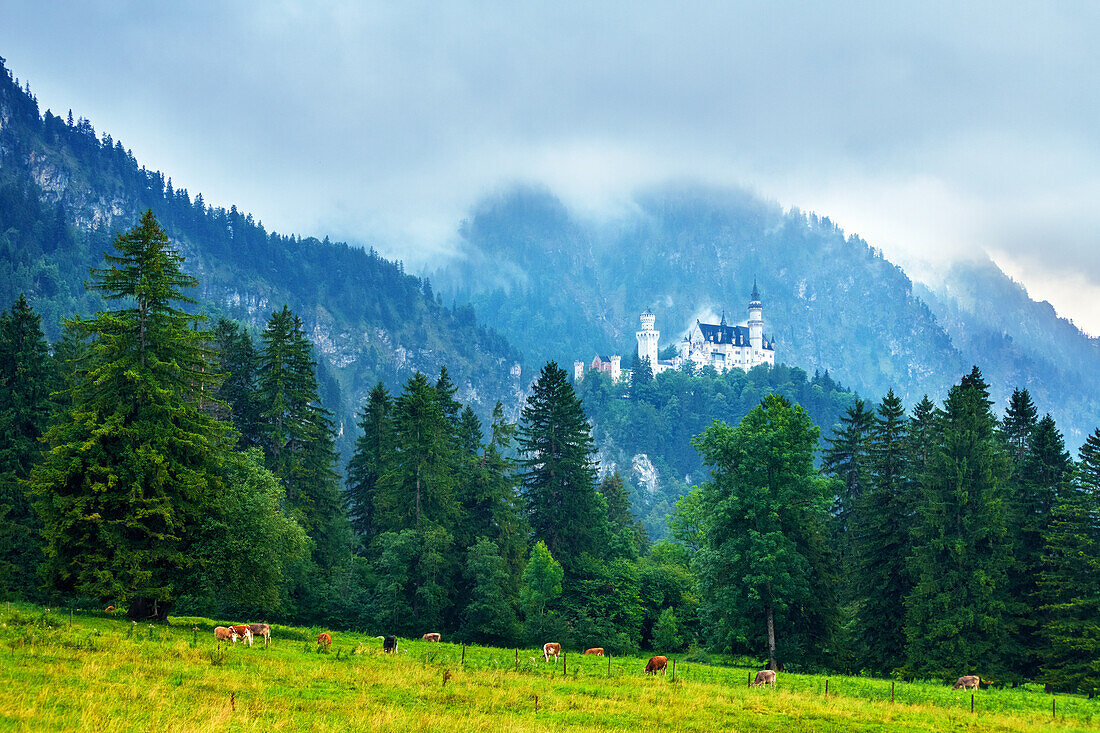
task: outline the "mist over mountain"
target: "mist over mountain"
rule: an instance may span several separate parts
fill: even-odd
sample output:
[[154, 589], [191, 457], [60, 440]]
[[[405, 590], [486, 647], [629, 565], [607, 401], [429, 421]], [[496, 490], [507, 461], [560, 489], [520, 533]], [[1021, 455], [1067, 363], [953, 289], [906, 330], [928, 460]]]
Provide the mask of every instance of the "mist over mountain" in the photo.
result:
[[628, 213], [598, 223], [573, 214], [548, 190], [521, 186], [483, 202], [460, 229], [460, 257], [433, 275], [437, 286], [459, 301], [472, 303], [480, 319], [504, 334], [533, 361], [589, 362], [596, 353], [622, 353], [627, 366], [634, 351], [639, 312], [649, 307], [656, 315], [662, 350], [682, 338], [698, 317], [743, 322], [754, 279], [758, 282], [764, 306], [765, 334], [776, 342], [777, 362], [825, 373], [875, 401], [892, 388], [910, 405], [927, 393], [936, 400], [973, 364], [979, 365], [992, 385], [992, 395], [1001, 405], [1015, 387], [1029, 387], [1041, 411], [1053, 413], [1073, 446], [1100, 423], [1100, 390], [1089, 381], [1100, 365], [1100, 345], [1055, 313], [1049, 304], [1030, 301], [1023, 289], [993, 265], [955, 267], [936, 291], [914, 284], [905, 272], [857, 235], [845, 233], [827, 217], [778, 206], [743, 191], [687, 186], [667, 186], [638, 193]]
[[103, 303], [83, 288], [90, 267], [99, 267], [115, 233], [130, 228], [144, 210], [151, 209], [186, 260], [184, 268], [200, 280], [199, 292], [191, 293], [209, 315], [227, 315], [259, 330], [272, 312], [287, 303], [302, 319], [318, 354], [325, 405], [335, 413], [345, 441], [355, 439], [352, 414], [370, 388], [380, 379], [395, 389], [417, 369], [434, 378], [445, 364], [458, 388], [457, 398], [488, 415], [497, 399], [505, 400], [515, 413], [521, 395], [516, 370], [520, 356], [505, 339], [480, 325], [469, 307], [445, 307], [427, 281], [406, 273], [401, 263], [385, 260], [375, 252], [331, 241], [270, 233], [248, 213], [206, 205], [200, 193], [193, 197], [161, 172], [146, 170], [131, 152], [105, 132], [99, 137], [89, 120], [40, 111], [28, 85], [22, 88], [0, 61], [0, 302], [9, 303], [24, 292], [41, 317], [48, 337], [57, 338], [62, 318], [93, 313]]

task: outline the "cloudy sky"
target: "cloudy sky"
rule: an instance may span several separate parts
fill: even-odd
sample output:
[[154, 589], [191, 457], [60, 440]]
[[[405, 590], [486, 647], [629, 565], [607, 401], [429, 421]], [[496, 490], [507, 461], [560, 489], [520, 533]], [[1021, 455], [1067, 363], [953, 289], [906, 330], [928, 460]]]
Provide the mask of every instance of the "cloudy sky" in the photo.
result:
[[757, 2], [583, 3], [388, 3], [307, 1], [71, 2], [0, 0], [0, 53], [16, 76], [29, 81], [42, 106], [85, 117], [132, 149], [139, 160], [213, 203], [250, 210], [271, 229], [365, 241], [413, 266], [445, 254], [457, 223], [476, 199], [512, 181], [544, 182], [576, 208], [592, 215], [613, 211], [638, 187], [675, 178], [746, 187], [783, 204], [825, 214], [923, 276], [953, 258], [988, 256], [1093, 335], [1100, 330], [1100, 4], [975, 2], [863, 3]]

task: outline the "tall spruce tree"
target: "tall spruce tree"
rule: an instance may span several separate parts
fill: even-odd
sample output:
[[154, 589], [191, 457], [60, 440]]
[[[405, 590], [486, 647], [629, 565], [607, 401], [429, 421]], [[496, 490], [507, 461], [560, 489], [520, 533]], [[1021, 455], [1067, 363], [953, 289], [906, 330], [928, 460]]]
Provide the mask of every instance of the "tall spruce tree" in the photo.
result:
[[855, 629], [856, 663], [861, 668], [885, 674], [901, 666], [905, 660], [905, 600], [913, 588], [906, 561], [911, 553], [910, 513], [911, 509], [910, 487], [906, 474], [906, 455], [907, 425], [901, 400], [890, 390], [877, 408], [871, 440], [869, 468], [869, 491], [857, 502], [851, 524], [853, 543], [857, 605]]
[[1075, 480], [1060, 484], [1050, 521], [1045, 529], [1043, 567], [1039, 585], [1039, 596], [1042, 600], [1041, 637], [1045, 642], [1041, 649], [1042, 679], [1060, 690], [1091, 693], [1100, 687], [1100, 428], [1088, 437], [1080, 452], [1080, 460]]
[[835, 514], [842, 547], [842, 555], [846, 555], [848, 542], [845, 535], [853, 508], [867, 489], [869, 481], [871, 439], [874, 423], [874, 412], [867, 409], [865, 401], [858, 398], [841, 418], [839, 427], [828, 441], [823, 460], [824, 473], [840, 480], [840, 491], [836, 500]]
[[1053, 418], [1048, 413], [1031, 429], [1026, 453], [1012, 482], [1009, 510], [1009, 530], [1014, 562], [1009, 566], [1008, 589], [1012, 621], [1012, 642], [1008, 648], [1010, 672], [1020, 680], [1033, 679], [1038, 674], [1042, 641], [1039, 635], [1044, 613], [1041, 609], [1045, 604], [1039, 593], [1039, 581], [1045, 569], [1044, 557], [1054, 506], [1057, 500], [1066, 495], [1066, 487], [1072, 478], [1073, 463]]
[[42, 447], [39, 440], [46, 428], [53, 406], [51, 391], [59, 388], [55, 364], [48, 351], [38, 316], [21, 294], [10, 310], [0, 315], [0, 596], [12, 592], [21, 597], [35, 597], [40, 580], [36, 571], [42, 561], [41, 522], [33, 510], [23, 482], [29, 477], [32, 467], [42, 459]]
[[229, 416], [240, 435], [238, 443], [242, 449], [263, 446], [263, 432], [261, 426], [261, 408], [257, 386], [258, 355], [251, 337], [247, 331], [234, 322], [223, 318], [217, 321], [212, 332], [217, 369], [224, 377], [215, 396], [229, 407]]
[[598, 553], [597, 540], [603, 533], [604, 513], [595, 489], [596, 467], [594, 446], [588, 421], [565, 371], [554, 362], [548, 362], [543, 368], [522, 413], [518, 436], [523, 474], [522, 491], [527, 503], [527, 514], [535, 539], [544, 541], [550, 552], [568, 573], [576, 569], [582, 553]]
[[385, 473], [393, 448], [392, 401], [388, 391], [380, 381], [371, 391], [366, 404], [360, 413], [359, 426], [362, 433], [357, 439], [354, 453], [348, 465], [347, 494], [347, 509], [353, 530], [365, 544], [378, 532], [374, 516], [375, 494], [380, 477]]
[[348, 540], [336, 466], [335, 431], [328, 411], [321, 405], [311, 343], [305, 335], [301, 319], [285, 306], [272, 314], [263, 333], [264, 347], [260, 355], [257, 379], [264, 451], [269, 469], [279, 477], [285, 487], [287, 503], [292, 513], [316, 544], [314, 557], [322, 567], [328, 567], [346, 554]]
[[[776, 669], [779, 655], [786, 649], [784, 634], [806, 624], [807, 615], [817, 620], [836, 617], [820, 606], [835, 606], [835, 598], [819, 581], [824, 571], [820, 556], [829, 495], [832, 487], [815, 469], [813, 460], [819, 432], [805, 411], [776, 395], [769, 395], [735, 427], [716, 422], [692, 442], [711, 468], [711, 480], [700, 488], [705, 514], [704, 544], [694, 556], [702, 597], [701, 613], [718, 648], [729, 649], [735, 645], [750, 653], [767, 650], [769, 669]], [[828, 627], [818, 627], [815, 645], [828, 647]]]
[[1007, 642], [1006, 619], [1006, 569], [1011, 560], [1011, 549], [1006, 539], [1005, 483], [1010, 472], [1010, 461], [996, 433], [997, 421], [990, 408], [988, 386], [976, 367], [949, 391], [939, 425], [940, 442], [929, 458], [915, 524], [913, 573], [915, 585], [909, 599], [906, 624], [908, 673], [918, 676], [949, 676], [961, 673], [998, 674], [1006, 669], [1003, 654]]
[[53, 589], [128, 604], [132, 618], [166, 617], [190, 563], [189, 544], [218, 485], [214, 468], [228, 445], [227, 428], [199, 408], [214, 386], [214, 373], [204, 345], [205, 335], [193, 326], [200, 319], [185, 312], [180, 305], [194, 302], [182, 292], [198, 283], [180, 269], [183, 261], [149, 211], [133, 229], [114, 238], [115, 254], [106, 254], [107, 268], [93, 270], [89, 289], [122, 306], [77, 324], [92, 341], [86, 377], [73, 386], [72, 407], [47, 431], [48, 457], [31, 472], [30, 488], [44, 525], [47, 579]]
[[1001, 425], [1001, 429], [1015, 466], [1019, 467], [1023, 462], [1028, 450], [1032, 432], [1038, 423], [1038, 411], [1033, 402], [1028, 390], [1016, 388], [1010, 398], [1006, 413]]
[[383, 531], [397, 531], [409, 528], [422, 529], [432, 525], [453, 529], [459, 516], [459, 506], [455, 495], [453, 427], [442, 408], [438, 393], [422, 373], [417, 372], [406, 384], [403, 392], [395, 401], [393, 411], [393, 456], [379, 480], [375, 494], [375, 520]]

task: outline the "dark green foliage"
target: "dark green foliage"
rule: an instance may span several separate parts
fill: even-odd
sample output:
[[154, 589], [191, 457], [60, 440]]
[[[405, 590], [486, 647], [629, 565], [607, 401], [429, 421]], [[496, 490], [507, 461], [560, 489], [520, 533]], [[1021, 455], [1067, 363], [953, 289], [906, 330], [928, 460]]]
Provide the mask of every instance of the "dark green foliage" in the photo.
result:
[[216, 323], [212, 333], [217, 371], [224, 377], [215, 394], [216, 398], [230, 407], [228, 417], [240, 435], [238, 443], [241, 448], [262, 447], [264, 443], [259, 396], [257, 389], [259, 358], [249, 333], [238, 324], [222, 317]]
[[1040, 634], [1044, 644], [1040, 652], [1043, 679], [1062, 691], [1091, 692], [1100, 686], [1100, 429], [1089, 436], [1080, 453], [1080, 464], [1075, 481], [1059, 483], [1050, 521], [1044, 532], [1043, 570], [1039, 582], [1039, 597], [1043, 600]]
[[850, 552], [851, 539], [845, 536], [848, 530], [849, 519], [854, 507], [868, 489], [870, 478], [871, 442], [875, 416], [873, 411], [867, 410], [863, 399], [857, 399], [841, 418], [839, 426], [824, 452], [823, 469], [826, 474], [838, 479], [840, 488], [834, 511], [838, 535], [842, 549], [842, 558], [846, 559]]
[[244, 453], [233, 454], [227, 462], [223, 488], [203, 520], [194, 550], [201, 563], [186, 591], [189, 598], [181, 599], [181, 605], [190, 605], [193, 612], [202, 612], [220, 617], [231, 616], [266, 618], [287, 615], [289, 600], [286, 595], [290, 580], [288, 573], [308, 552], [308, 538], [298, 523], [281, 510], [285, 492], [277, 477], [263, 466], [263, 456], [257, 448]]
[[129, 605], [132, 616], [144, 616], [153, 611], [163, 619], [192, 560], [189, 552], [191, 539], [220, 484], [216, 463], [226, 443], [226, 428], [200, 409], [214, 382], [202, 334], [192, 326], [196, 319], [177, 307], [189, 301], [181, 292], [197, 283], [179, 269], [183, 261], [148, 211], [139, 226], [115, 239], [116, 254], [106, 255], [107, 268], [92, 271], [91, 287], [109, 302], [121, 301], [119, 310], [104, 311], [78, 325], [93, 340], [86, 377], [73, 387], [72, 406], [46, 434], [49, 456], [32, 472], [31, 491], [44, 524], [48, 582], [56, 591], [73, 592]]
[[512, 602], [511, 581], [506, 563], [500, 555], [496, 542], [482, 536], [468, 551], [464, 574], [471, 591], [463, 616], [462, 632], [467, 639], [485, 643], [506, 644], [518, 637], [519, 628]]
[[1004, 436], [1014, 463], [1017, 467], [1022, 464], [1029, 448], [1031, 435], [1038, 422], [1038, 412], [1032, 400], [1029, 392], [1025, 389], [1015, 389], [1012, 394], [1001, 427]]
[[1067, 487], [1072, 478], [1073, 463], [1054, 421], [1048, 414], [1030, 429], [1026, 451], [1010, 484], [1008, 531], [1012, 545], [1013, 561], [1009, 569], [1007, 583], [1012, 618], [1012, 643], [1008, 648], [1010, 670], [1020, 679], [1034, 679], [1038, 672], [1041, 641], [1038, 635], [1043, 613], [1036, 609], [1047, 604], [1040, 595], [1038, 584], [1045, 567], [1043, 559], [1054, 507], [1059, 498], [1067, 495]]
[[375, 520], [381, 530], [395, 531], [432, 525], [453, 529], [460, 514], [454, 488], [455, 448], [452, 443], [453, 426], [444, 413], [438, 393], [419, 371], [407, 382], [404, 392], [395, 400], [393, 412], [393, 431], [395, 451], [378, 482], [375, 494]]
[[40, 583], [36, 570], [43, 560], [40, 521], [32, 509], [24, 484], [32, 469], [43, 457], [39, 440], [45, 430], [54, 405], [50, 395], [53, 390], [60, 388], [55, 362], [50, 358], [38, 318], [22, 294], [9, 311], [0, 314], [0, 447], [0, 597], [12, 593], [24, 597], [35, 597]]
[[605, 511], [595, 489], [596, 470], [593, 443], [587, 419], [564, 370], [552, 362], [545, 365], [524, 408], [518, 434], [523, 476], [522, 491], [527, 503], [527, 515], [535, 538], [543, 541], [569, 574], [577, 566], [583, 553], [598, 553], [597, 541], [605, 532]]
[[653, 629], [653, 638], [652, 642], [654, 650], [659, 650], [663, 652], [674, 652], [681, 651], [683, 647], [683, 641], [680, 631], [679, 623], [673, 608], [666, 608], [659, 617]]
[[361, 541], [368, 542], [378, 531], [374, 517], [375, 495], [378, 482], [386, 468], [386, 462], [390, 459], [394, 441], [392, 419], [393, 404], [388, 391], [382, 383], [378, 383], [372, 390], [360, 414], [359, 427], [362, 432], [356, 440], [355, 451], [348, 465], [347, 494], [347, 507], [350, 521], [353, 529]]
[[648, 545], [648, 536], [645, 529], [635, 517], [631, 508], [629, 495], [621, 475], [617, 471], [605, 476], [597, 489], [607, 506], [607, 520], [611, 544], [608, 555], [634, 558]]
[[292, 514], [316, 543], [314, 557], [321, 567], [330, 567], [347, 554], [347, 530], [336, 467], [337, 458], [334, 445], [334, 431], [329, 414], [320, 403], [312, 345], [304, 334], [301, 319], [285, 306], [272, 314], [264, 331], [257, 376], [258, 404], [262, 424], [261, 437], [268, 468], [280, 478], [286, 490], [286, 500]]
[[714, 647], [756, 653], [767, 651], [771, 668], [775, 669], [777, 649], [791, 652], [784, 658], [805, 660], [829, 648], [830, 621], [835, 622], [835, 596], [829, 591], [827, 563], [823, 538], [830, 484], [819, 476], [812, 462], [819, 432], [803, 409], [775, 396], [768, 396], [734, 428], [717, 422], [694, 442], [712, 471], [712, 479], [699, 489], [705, 514], [703, 544], [692, 559], [699, 578], [703, 617]]
[[883, 674], [898, 668], [905, 662], [905, 601], [913, 589], [907, 561], [912, 553], [911, 531], [913, 506], [912, 487], [907, 477], [906, 462], [907, 423], [900, 400], [891, 390], [878, 407], [871, 432], [868, 466], [868, 492], [857, 500], [850, 524], [853, 560], [855, 607], [852, 641], [856, 668]]
[[1007, 641], [1006, 572], [1012, 555], [1006, 535], [1005, 483], [1010, 471], [1010, 461], [996, 435], [997, 422], [989, 407], [988, 389], [977, 367], [950, 391], [938, 423], [939, 443], [930, 456], [915, 519], [913, 574], [915, 586], [909, 600], [906, 631], [908, 639], [907, 670], [912, 675], [944, 677], [965, 673], [996, 674], [1005, 670], [1004, 653]]

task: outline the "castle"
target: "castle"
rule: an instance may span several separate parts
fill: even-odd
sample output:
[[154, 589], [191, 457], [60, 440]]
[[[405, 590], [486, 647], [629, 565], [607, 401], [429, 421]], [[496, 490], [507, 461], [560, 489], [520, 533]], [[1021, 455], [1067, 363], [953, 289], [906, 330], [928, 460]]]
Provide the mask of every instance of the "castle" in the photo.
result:
[[[655, 315], [647, 311], [640, 315], [641, 328], [636, 333], [639, 359], [647, 359], [654, 375], [670, 369], [679, 369], [687, 362], [698, 368], [710, 366], [720, 373], [736, 367], [746, 371], [760, 364], [775, 365], [774, 342], [764, 337], [763, 330], [762, 305], [755, 281], [748, 308], [749, 317], [746, 325], [727, 325], [724, 314], [719, 324], [702, 323], [697, 320], [695, 327], [677, 345], [677, 355], [672, 359], [660, 361], [658, 345], [660, 333], [655, 327]], [[582, 361], [574, 362], [574, 380], [582, 379], [586, 368], [609, 373], [613, 382], [629, 377], [630, 371], [621, 369], [621, 357], [597, 355], [588, 366]]]

